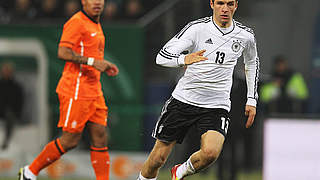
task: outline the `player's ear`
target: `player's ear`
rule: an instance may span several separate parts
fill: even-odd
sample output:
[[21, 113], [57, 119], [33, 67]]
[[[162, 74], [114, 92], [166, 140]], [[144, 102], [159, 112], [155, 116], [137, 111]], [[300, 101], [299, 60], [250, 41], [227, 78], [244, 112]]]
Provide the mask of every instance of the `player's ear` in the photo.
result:
[[235, 5], [235, 10], [237, 10], [238, 6], [238, 2], [239, 4], [238, 0], [236, 0]]
[[81, 0], [81, 4], [84, 5], [85, 4], [85, 0]]
[[213, 10], [214, 3], [214, 0], [210, 0], [210, 6]]

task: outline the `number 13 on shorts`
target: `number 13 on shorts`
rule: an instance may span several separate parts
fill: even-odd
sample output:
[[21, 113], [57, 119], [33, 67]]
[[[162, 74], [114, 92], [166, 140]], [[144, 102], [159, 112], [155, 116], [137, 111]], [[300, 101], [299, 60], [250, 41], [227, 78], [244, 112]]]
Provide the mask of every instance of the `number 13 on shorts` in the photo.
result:
[[228, 130], [229, 124], [230, 119], [226, 119], [225, 117], [221, 117], [221, 129], [224, 130], [224, 131], [226, 135]]

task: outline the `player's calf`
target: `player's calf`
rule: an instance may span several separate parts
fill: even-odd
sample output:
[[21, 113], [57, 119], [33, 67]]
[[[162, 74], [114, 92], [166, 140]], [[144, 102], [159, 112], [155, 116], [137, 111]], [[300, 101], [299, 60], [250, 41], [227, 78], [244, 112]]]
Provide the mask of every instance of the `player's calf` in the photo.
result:
[[166, 162], [167, 158], [165, 155], [160, 152], [154, 151], [152, 151], [150, 155], [146, 161], [143, 165], [142, 169], [139, 175], [138, 180], [152, 180], [156, 178], [159, 170], [164, 164]]
[[144, 164], [141, 173], [144, 177], [153, 177], [157, 176], [157, 173], [159, 169], [163, 166], [166, 160], [166, 158], [165, 158], [160, 155], [158, 156], [150, 156], [146, 162]]
[[220, 152], [221, 151], [214, 149], [216, 148], [204, 148], [200, 151], [202, 158], [203, 164], [206, 164], [207, 166], [214, 162], [218, 159]]

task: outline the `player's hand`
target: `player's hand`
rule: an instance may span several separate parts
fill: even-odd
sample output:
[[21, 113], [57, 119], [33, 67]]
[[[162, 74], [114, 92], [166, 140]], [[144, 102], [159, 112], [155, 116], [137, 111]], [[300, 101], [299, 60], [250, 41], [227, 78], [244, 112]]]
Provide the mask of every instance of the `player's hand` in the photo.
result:
[[203, 55], [206, 50], [203, 50], [189, 54], [185, 56], [185, 65], [189, 65], [194, 63], [206, 60], [208, 60], [208, 58], [203, 56]]
[[245, 108], [245, 115], [249, 117], [248, 118], [246, 124], [246, 128], [250, 128], [252, 125], [253, 124], [256, 113], [256, 107], [248, 105], [246, 105]]
[[116, 76], [119, 72], [119, 71], [118, 67], [114, 64], [110, 62], [108, 62], [109, 64], [109, 69], [108, 67], [105, 71], [108, 76]]
[[110, 68], [110, 62], [109, 62], [105, 60], [95, 60], [92, 66], [96, 69], [101, 72], [103, 72]]

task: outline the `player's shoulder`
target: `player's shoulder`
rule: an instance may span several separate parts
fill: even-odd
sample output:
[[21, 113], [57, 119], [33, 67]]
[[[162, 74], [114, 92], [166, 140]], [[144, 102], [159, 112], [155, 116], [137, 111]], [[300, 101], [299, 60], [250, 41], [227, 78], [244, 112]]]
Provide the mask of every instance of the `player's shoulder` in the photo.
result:
[[192, 21], [190, 22], [189, 23], [189, 24], [202, 23], [207, 23], [211, 21], [212, 17], [213, 16], [206, 16], [208, 17], [203, 17]]
[[196, 20], [194, 20], [188, 23], [187, 24], [187, 25], [174, 37], [179, 38], [187, 31], [196, 31], [200, 29], [201, 29], [201, 27], [207, 23], [209, 23], [211, 21], [212, 17], [210, 16], [211, 17], [206, 17], [200, 18]]
[[69, 18], [65, 24], [75, 23], [79, 23], [83, 22], [83, 18], [81, 16], [81, 12], [80, 11], [74, 14], [74, 15]]
[[212, 21], [212, 16], [207, 16], [209, 17], [205, 17], [194, 20], [188, 23], [186, 26], [199, 26], [203, 25]]
[[253, 28], [249, 27], [246, 25], [245, 25], [238, 21], [234, 20], [234, 23], [237, 29], [238, 28], [246, 31], [243, 31], [249, 36], [255, 36], [255, 34]]

